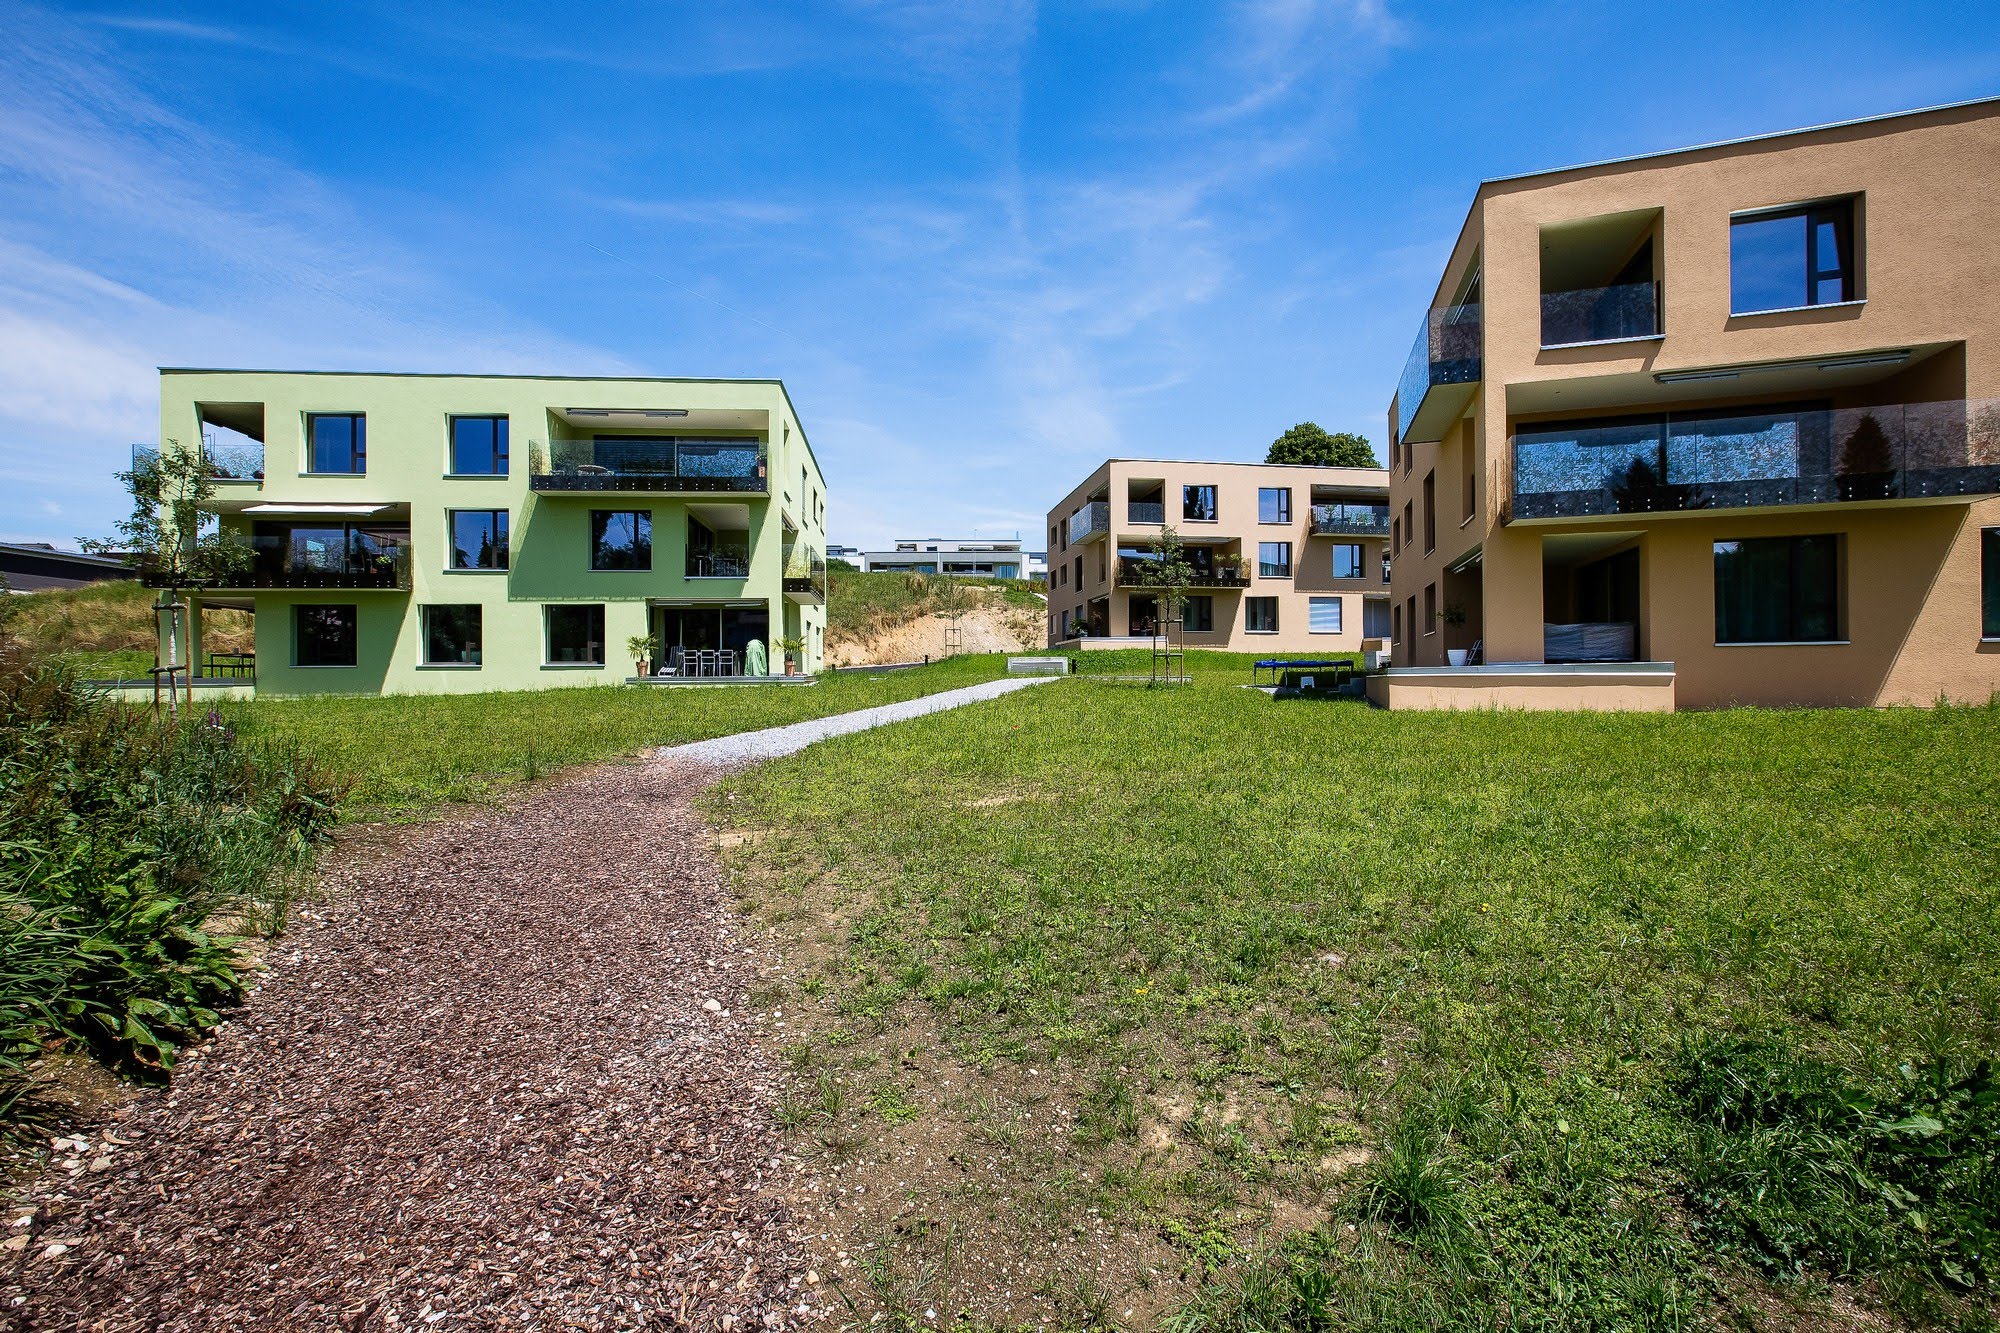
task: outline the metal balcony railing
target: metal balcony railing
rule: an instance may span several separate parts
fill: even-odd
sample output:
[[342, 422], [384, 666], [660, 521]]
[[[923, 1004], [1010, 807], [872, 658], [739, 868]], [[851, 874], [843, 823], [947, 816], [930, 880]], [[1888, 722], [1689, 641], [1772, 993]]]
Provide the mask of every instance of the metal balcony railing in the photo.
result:
[[1165, 523], [1165, 506], [1163, 502], [1129, 501], [1128, 506], [1128, 522], [1135, 524], [1159, 525]]
[[686, 557], [685, 568], [686, 576], [692, 578], [747, 578], [749, 574], [749, 557], [747, 553], [720, 551], [690, 551]]
[[[203, 440], [202, 454], [209, 479], [217, 483], [260, 482], [264, 475], [264, 447], [261, 442], [249, 441]], [[131, 449], [131, 466], [135, 472], [160, 456], [160, 446], [148, 443], [134, 443]]]
[[1389, 534], [1390, 520], [1388, 506], [1342, 503], [1326, 503], [1312, 505], [1310, 535], [1371, 536], [1385, 536]]
[[[1192, 571], [1187, 579], [1187, 586], [1201, 588], [1246, 588], [1251, 585], [1249, 575], [1241, 564], [1232, 561]], [[1127, 587], [1155, 587], [1164, 586], [1160, 563], [1154, 560], [1122, 556], [1118, 561], [1117, 585]]]
[[769, 489], [767, 460], [762, 443], [753, 440], [641, 439], [600, 438], [591, 440], [550, 440], [546, 460], [539, 457], [529, 485], [537, 491], [735, 492], [765, 495]]
[[1110, 504], [1105, 501], [1094, 501], [1086, 503], [1068, 519], [1068, 540], [1073, 544], [1108, 532], [1110, 523]]
[[1662, 291], [1659, 282], [1650, 281], [1542, 294], [1541, 301], [1541, 342], [1544, 348], [1656, 336], [1661, 332]]
[[1611, 423], [1523, 425], [1515, 433], [1509, 521], [1621, 514], [2000, 495], [2000, 400], [1960, 400], [1837, 409], [1812, 406], [1706, 413], [1657, 414]]
[[[250, 561], [241, 568], [195, 580], [201, 587], [219, 590], [372, 590], [409, 591], [412, 586], [410, 548], [407, 541], [357, 540], [340, 549], [303, 551], [284, 537], [260, 534], [249, 538]], [[155, 571], [141, 568], [141, 583], [155, 588], [167, 582]]]
[[1442, 431], [1456, 416], [1482, 375], [1481, 306], [1475, 302], [1427, 311], [1399, 382], [1398, 407], [1402, 437], [1405, 443], [1433, 443], [1442, 437]]

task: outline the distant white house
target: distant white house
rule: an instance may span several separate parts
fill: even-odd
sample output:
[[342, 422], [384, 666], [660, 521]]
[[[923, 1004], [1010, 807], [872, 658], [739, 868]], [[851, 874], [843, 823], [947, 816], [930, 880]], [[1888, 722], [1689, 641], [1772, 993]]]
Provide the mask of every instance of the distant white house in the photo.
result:
[[973, 576], [1006, 579], [1041, 577], [1046, 575], [1046, 552], [1026, 552], [1020, 539], [963, 538], [897, 539], [893, 550], [861, 552], [863, 567], [869, 571], [894, 571]]

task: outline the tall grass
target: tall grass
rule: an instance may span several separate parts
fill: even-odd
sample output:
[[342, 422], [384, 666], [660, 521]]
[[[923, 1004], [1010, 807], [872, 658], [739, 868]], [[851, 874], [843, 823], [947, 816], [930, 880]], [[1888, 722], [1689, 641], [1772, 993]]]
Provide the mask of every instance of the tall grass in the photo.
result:
[[0, 1101], [13, 1101], [42, 1053], [68, 1044], [87, 1049], [113, 1068], [140, 1074], [170, 1069], [177, 1049], [213, 1026], [244, 989], [241, 932], [280, 929], [285, 906], [329, 833], [340, 786], [309, 760], [279, 746], [246, 746], [214, 715], [166, 725], [149, 713], [104, 701], [79, 688], [66, 666], [0, 642], [0, 1089]]
[[[7, 598], [8, 631], [24, 647], [43, 657], [58, 657], [84, 678], [142, 678], [155, 661], [156, 635], [153, 604], [157, 594], [134, 581], [110, 580], [72, 589], [52, 589]], [[254, 646], [253, 620], [248, 612], [216, 607], [204, 615], [204, 646], [211, 651], [250, 651]]]

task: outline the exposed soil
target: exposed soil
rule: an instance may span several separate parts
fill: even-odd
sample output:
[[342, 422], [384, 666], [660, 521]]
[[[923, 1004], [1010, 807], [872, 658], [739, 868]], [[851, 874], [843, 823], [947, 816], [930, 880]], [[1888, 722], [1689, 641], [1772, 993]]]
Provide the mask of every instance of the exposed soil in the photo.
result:
[[[833, 667], [906, 662], [946, 656], [946, 616], [930, 614], [856, 641], [830, 641], [826, 648], [827, 663]], [[1041, 649], [1046, 640], [1044, 615], [1031, 609], [995, 604], [975, 607], [960, 617], [963, 653], [1022, 652]]]
[[688, 805], [708, 773], [658, 764], [605, 769], [521, 794], [510, 806], [348, 847], [332, 861], [325, 907], [308, 910], [268, 954], [269, 972], [243, 1013], [181, 1067], [170, 1091], [146, 1092], [65, 1141], [10, 1215], [0, 1262], [0, 1329], [425, 1328], [787, 1327], [822, 1314], [826, 1296], [792, 1240], [788, 1209], [767, 1184], [778, 1146], [771, 1122], [772, 1076], [759, 1054], [745, 1000], [755, 968], [710, 860], [708, 834]]

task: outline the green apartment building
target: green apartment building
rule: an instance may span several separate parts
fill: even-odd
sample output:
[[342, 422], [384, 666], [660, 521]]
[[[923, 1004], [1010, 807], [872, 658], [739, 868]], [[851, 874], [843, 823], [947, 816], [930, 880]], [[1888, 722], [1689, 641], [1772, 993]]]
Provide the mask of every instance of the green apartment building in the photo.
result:
[[636, 670], [629, 639], [649, 635], [651, 669], [753, 672], [760, 655], [772, 677], [785, 674], [789, 639], [798, 673], [819, 669], [824, 631], [826, 487], [818, 464], [781, 381], [162, 369], [160, 448], [204, 451], [218, 523], [250, 541], [247, 571], [191, 595], [196, 678], [244, 670], [201, 650], [201, 613], [219, 605], [255, 613], [254, 683], [258, 694], [466, 692], [625, 682]]

